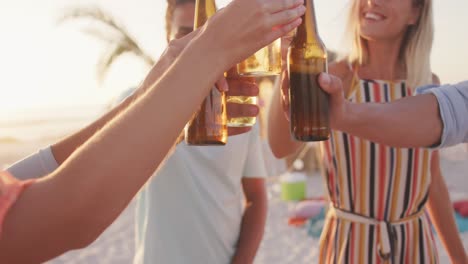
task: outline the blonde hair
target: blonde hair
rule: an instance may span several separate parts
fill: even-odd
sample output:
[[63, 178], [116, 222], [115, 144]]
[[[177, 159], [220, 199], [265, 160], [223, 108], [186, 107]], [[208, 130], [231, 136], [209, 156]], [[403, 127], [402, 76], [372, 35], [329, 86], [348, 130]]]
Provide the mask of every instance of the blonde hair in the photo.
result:
[[[432, 0], [412, 0], [413, 5], [420, 8], [420, 16], [417, 22], [413, 25], [408, 26], [401, 47], [399, 59], [403, 60], [406, 71], [407, 85], [413, 89], [419, 86], [432, 83], [432, 74], [430, 60], [430, 56], [432, 48], [434, 33], [433, 15], [432, 4]], [[367, 48], [367, 41], [361, 37], [359, 21], [359, 10], [360, 0], [352, 0], [349, 12], [347, 28], [348, 40], [351, 43], [348, 51], [347, 59], [350, 64], [357, 64], [361, 65], [366, 63], [368, 59]]]

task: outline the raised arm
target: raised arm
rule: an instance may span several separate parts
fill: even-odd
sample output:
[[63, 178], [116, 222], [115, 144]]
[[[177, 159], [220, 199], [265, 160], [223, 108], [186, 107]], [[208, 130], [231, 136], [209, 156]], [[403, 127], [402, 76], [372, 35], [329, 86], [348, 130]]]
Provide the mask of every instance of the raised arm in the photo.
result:
[[[6, 263], [32, 263], [42, 262], [68, 250], [85, 246], [94, 240], [120, 213], [158, 166], [172, 146], [182, 128], [215, 82], [230, 66], [254, 53], [255, 51], [300, 25], [300, 17], [305, 10], [300, 1], [295, 0], [279, 1], [274, 5], [265, 0], [234, 0], [231, 4], [212, 18], [197, 36], [194, 32], [188, 46], [165, 74], [128, 108], [107, 124], [69, 157], [58, 170], [27, 188], [14, 205], [5, 219], [0, 244], [0, 259]], [[158, 71], [156, 67], [149, 73], [149, 78]], [[174, 109], [172, 113], [167, 113], [166, 109]]]
[[443, 126], [440, 116], [437, 98], [430, 94], [408, 97], [386, 104], [371, 103], [359, 104], [351, 103], [344, 98], [342, 84], [340, 79], [331, 75], [326, 74], [322, 74], [319, 79], [321, 87], [330, 94], [330, 106], [331, 124], [332, 128], [339, 130], [380, 143], [396, 147], [426, 147], [433, 146], [440, 142]]
[[274, 91], [272, 102], [269, 112], [268, 119], [268, 140], [273, 153], [278, 158], [283, 158], [294, 153], [304, 145], [304, 143], [293, 140], [290, 132], [289, 113], [289, 81], [287, 71], [287, 51], [292, 39], [291, 33], [287, 36], [283, 37], [281, 42], [282, 62], [283, 68], [279, 85], [280, 87]]

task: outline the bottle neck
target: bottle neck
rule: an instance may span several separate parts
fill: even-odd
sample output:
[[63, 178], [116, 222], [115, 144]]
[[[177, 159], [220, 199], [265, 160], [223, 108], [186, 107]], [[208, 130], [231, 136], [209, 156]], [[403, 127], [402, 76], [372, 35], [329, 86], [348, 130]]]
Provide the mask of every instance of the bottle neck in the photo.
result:
[[195, 10], [194, 25], [194, 29], [201, 27], [208, 19], [216, 13], [216, 6], [214, 0], [196, 0]]
[[302, 18], [302, 23], [297, 29], [295, 40], [301, 43], [314, 43], [321, 42], [318, 32], [314, 4], [314, 0], [305, 0], [306, 6], [306, 11]]

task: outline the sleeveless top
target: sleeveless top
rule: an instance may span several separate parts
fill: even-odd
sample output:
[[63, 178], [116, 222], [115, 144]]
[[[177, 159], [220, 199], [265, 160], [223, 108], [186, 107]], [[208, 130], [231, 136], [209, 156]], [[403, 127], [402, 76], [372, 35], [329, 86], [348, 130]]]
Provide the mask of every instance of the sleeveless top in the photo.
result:
[[[330, 140], [321, 144], [321, 148], [324, 166], [324, 180], [332, 206], [348, 212], [380, 221], [393, 222], [410, 217], [423, 210], [427, 200], [431, 180], [430, 167], [431, 151], [426, 149], [409, 149], [389, 147], [337, 131], [332, 131]], [[320, 243], [320, 263], [354, 263], [358, 264], [373, 263], [438, 263], [437, 249], [434, 242], [430, 224], [426, 214], [422, 214], [412, 220], [400, 225], [389, 225], [389, 234], [391, 234], [391, 259], [381, 257], [379, 253], [380, 230], [374, 225], [354, 222], [334, 216], [328, 215]], [[358, 103], [370, 102], [383, 103], [412, 95], [412, 91], [406, 86], [405, 81], [393, 82], [374, 80], [362, 80], [355, 78], [348, 97], [350, 101]]]

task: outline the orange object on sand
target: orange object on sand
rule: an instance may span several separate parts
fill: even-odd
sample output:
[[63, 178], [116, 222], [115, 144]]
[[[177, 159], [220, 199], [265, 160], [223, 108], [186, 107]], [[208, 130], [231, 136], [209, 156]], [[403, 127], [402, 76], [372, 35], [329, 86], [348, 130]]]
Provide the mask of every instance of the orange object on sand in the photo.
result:
[[288, 220], [288, 225], [290, 226], [299, 227], [305, 225], [308, 220], [307, 218], [291, 217]]
[[466, 217], [468, 217], [468, 200], [461, 200], [463, 201], [458, 201], [453, 203], [454, 210], [458, 212], [461, 216]]

